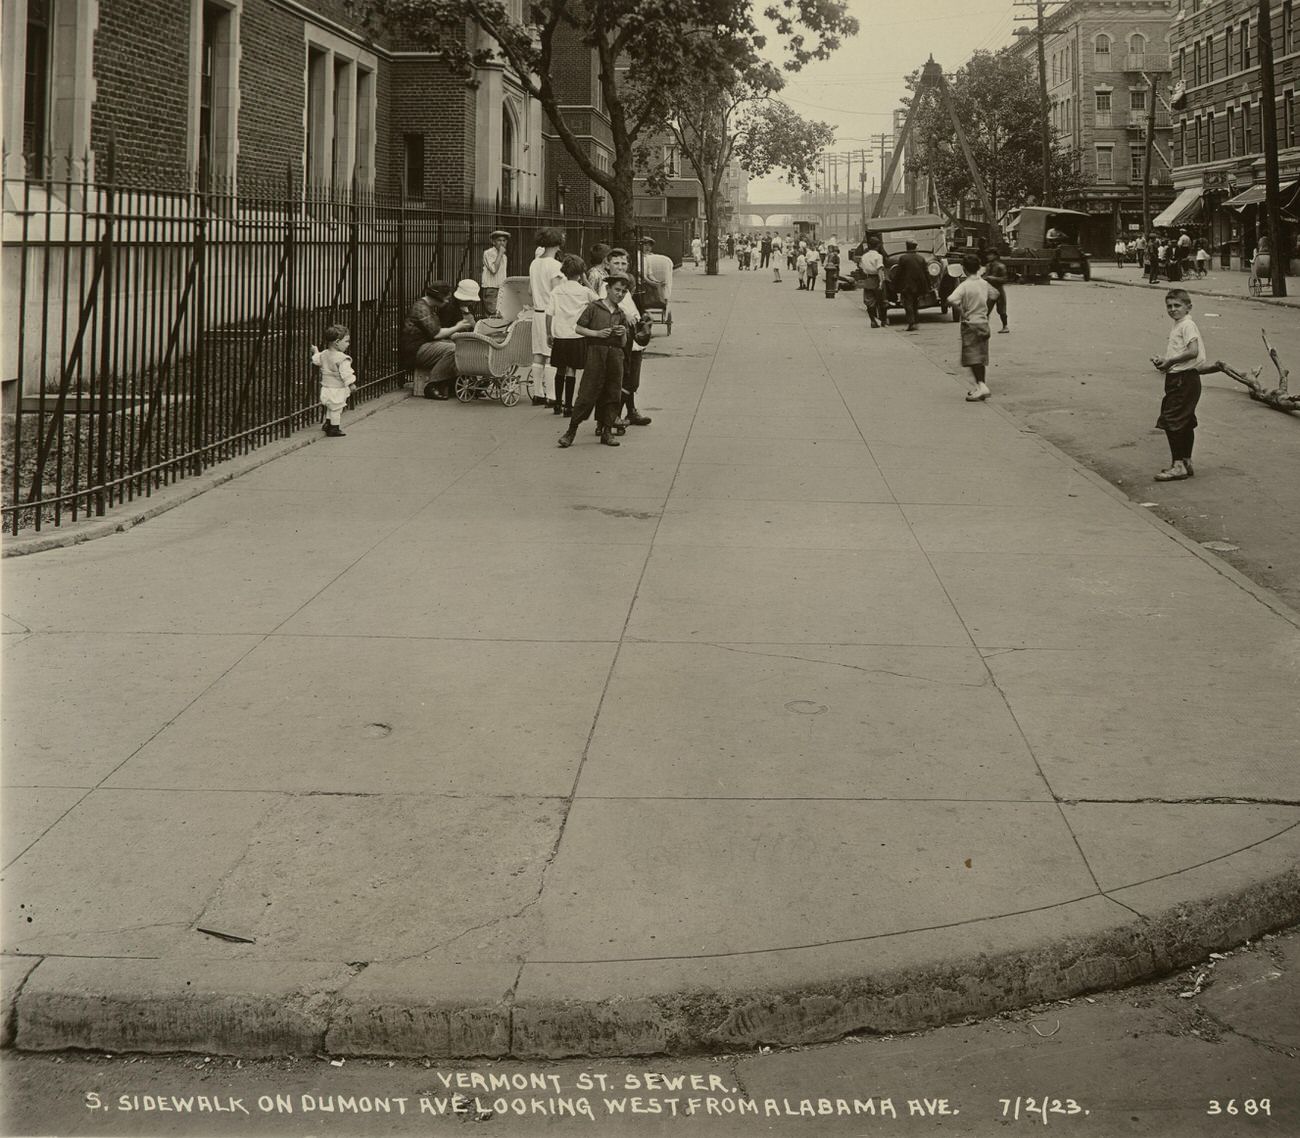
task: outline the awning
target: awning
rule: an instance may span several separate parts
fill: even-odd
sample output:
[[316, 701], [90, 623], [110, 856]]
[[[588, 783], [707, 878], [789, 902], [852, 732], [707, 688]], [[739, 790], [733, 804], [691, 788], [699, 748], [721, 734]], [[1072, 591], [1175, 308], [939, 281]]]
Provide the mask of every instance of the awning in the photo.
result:
[[[1257, 184], [1247, 190], [1224, 203], [1225, 205], [1240, 208], [1250, 205], [1262, 203], [1266, 196], [1266, 188], [1264, 184]], [[1281, 183], [1279, 189], [1280, 193], [1286, 194], [1297, 185], [1296, 181]]]
[[1198, 187], [1191, 187], [1181, 191], [1172, 203], [1152, 221], [1153, 226], [1163, 228], [1181, 225], [1191, 221], [1200, 213], [1202, 201], [1202, 190]]

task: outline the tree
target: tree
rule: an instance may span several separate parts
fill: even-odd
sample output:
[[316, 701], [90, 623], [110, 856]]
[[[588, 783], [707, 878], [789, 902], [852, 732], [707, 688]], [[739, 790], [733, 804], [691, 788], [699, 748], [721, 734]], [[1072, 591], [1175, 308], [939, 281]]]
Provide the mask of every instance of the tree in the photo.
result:
[[[995, 53], [977, 52], [948, 79], [953, 103], [996, 213], [1000, 203], [1021, 203], [1034, 199], [1042, 187], [1043, 150], [1038, 92], [1030, 63], [1007, 48]], [[918, 109], [913, 137], [917, 140], [907, 165], [921, 177], [933, 176], [941, 205], [955, 211], [956, 204], [972, 192], [974, 184], [961, 151], [952, 145], [952, 124], [945, 110], [933, 98]], [[1078, 152], [1057, 143], [1050, 154], [1050, 182], [1055, 197], [1062, 199], [1085, 185]], [[921, 75], [919, 70], [906, 79], [910, 89], [915, 91]]]
[[[503, 0], [347, 0], [369, 28], [383, 27], [409, 42], [439, 54], [451, 68], [466, 74], [494, 59], [504, 60], [541, 104], [562, 143], [584, 174], [610, 196], [616, 233], [624, 244], [633, 239], [633, 190], [637, 143], [667, 117], [669, 97], [679, 86], [700, 75], [744, 73], [767, 44], [757, 25], [752, 0], [526, 0], [524, 20], [514, 20]], [[564, 119], [552, 73], [557, 46], [569, 35], [597, 53], [602, 98], [610, 118], [614, 154], [611, 171], [602, 170]], [[764, 11], [780, 38], [785, 69], [796, 70], [811, 60], [827, 58], [845, 35], [856, 33], [857, 21], [846, 13], [847, 0], [774, 0]], [[487, 46], [478, 48], [466, 29], [477, 29]]]
[[[706, 222], [706, 273], [715, 276], [718, 270], [718, 248], [724, 203], [720, 199], [723, 178], [733, 158], [750, 175], [758, 178], [778, 169], [785, 172], [788, 181], [811, 190], [811, 175], [823, 150], [833, 142], [835, 132], [827, 123], [805, 120], [774, 95], [785, 83], [779, 71], [770, 63], [756, 60], [745, 71], [695, 77], [672, 91], [663, 125], [691, 164], [701, 184]], [[647, 186], [654, 193], [667, 177], [662, 165], [645, 167]]]

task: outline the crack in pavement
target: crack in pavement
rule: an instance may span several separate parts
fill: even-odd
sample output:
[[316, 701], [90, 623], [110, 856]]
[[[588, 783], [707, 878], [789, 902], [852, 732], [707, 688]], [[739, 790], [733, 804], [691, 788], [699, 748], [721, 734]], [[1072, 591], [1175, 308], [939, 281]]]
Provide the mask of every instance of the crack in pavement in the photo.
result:
[[989, 686], [987, 680], [977, 683], [937, 679], [933, 677], [899, 672], [884, 668], [871, 667], [838, 661], [787, 653], [761, 652], [717, 643], [709, 642], [706, 646], [740, 654], [791, 660], [829, 665], [867, 673], [888, 675], [898, 678], [951, 687], [980, 688]]
[[1095, 804], [1156, 804], [1179, 805], [1202, 804], [1231, 804], [1276, 805], [1290, 807], [1300, 807], [1300, 800], [1263, 797], [1239, 796], [1222, 796], [1171, 798], [1151, 796], [1151, 797], [1119, 798], [1076, 798], [1056, 797], [1057, 803], [1064, 805]]

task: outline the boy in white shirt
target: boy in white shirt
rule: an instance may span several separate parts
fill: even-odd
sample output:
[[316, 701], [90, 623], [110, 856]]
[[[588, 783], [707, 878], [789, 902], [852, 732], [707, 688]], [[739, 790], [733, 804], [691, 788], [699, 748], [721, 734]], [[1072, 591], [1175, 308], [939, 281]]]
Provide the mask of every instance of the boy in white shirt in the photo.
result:
[[488, 235], [491, 244], [485, 251], [482, 258], [480, 283], [482, 287], [481, 294], [484, 317], [490, 317], [497, 314], [497, 301], [500, 289], [504, 285], [508, 272], [508, 257], [506, 251], [510, 235], [507, 231], [497, 230]]
[[979, 257], [968, 253], [962, 259], [962, 265], [967, 277], [948, 295], [948, 302], [961, 315], [961, 365], [970, 369], [974, 381], [965, 398], [969, 402], [984, 401], [992, 394], [985, 381], [990, 333], [988, 314], [997, 297], [997, 290], [979, 275], [981, 265]]
[[585, 340], [576, 330], [577, 319], [597, 295], [582, 281], [587, 267], [580, 257], [567, 254], [560, 263], [564, 279], [552, 289], [547, 306], [545, 319], [550, 347], [551, 366], [555, 369], [555, 398], [554, 415], [571, 414], [577, 373], [583, 369], [586, 350]]
[[1165, 356], [1151, 358], [1152, 365], [1165, 375], [1164, 394], [1156, 426], [1165, 431], [1171, 454], [1171, 466], [1153, 476], [1158, 481], [1182, 480], [1193, 476], [1191, 457], [1197, 421], [1195, 411], [1201, 392], [1200, 366], [1207, 361], [1203, 341], [1197, 327], [1190, 317], [1191, 303], [1189, 294], [1184, 289], [1171, 289], [1166, 293], [1165, 304], [1167, 313], [1174, 322], [1168, 338]]
[[533, 360], [527, 381], [533, 391], [532, 401], [535, 406], [550, 405], [554, 368], [548, 365], [550, 351], [544, 314], [553, 288], [564, 278], [557, 254], [564, 243], [565, 236], [562, 230], [549, 227], [539, 230], [535, 236], [537, 254], [529, 269], [531, 302], [535, 314], [531, 323]]

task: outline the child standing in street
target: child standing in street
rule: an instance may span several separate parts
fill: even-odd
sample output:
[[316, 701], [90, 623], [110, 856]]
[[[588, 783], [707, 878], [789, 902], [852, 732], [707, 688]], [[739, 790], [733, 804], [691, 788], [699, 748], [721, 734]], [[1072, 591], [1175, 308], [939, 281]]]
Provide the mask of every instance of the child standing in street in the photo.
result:
[[1008, 281], [1008, 273], [996, 250], [990, 248], [985, 256], [984, 278], [996, 291], [995, 307], [1001, 322], [1000, 333], [1009, 333], [1008, 322], [1006, 292]]
[[578, 318], [596, 295], [583, 281], [587, 267], [580, 257], [569, 254], [562, 259], [561, 268], [564, 279], [552, 289], [545, 313], [548, 337], [551, 344], [550, 361], [555, 370], [555, 403], [553, 415], [572, 414], [576, 375], [584, 368], [586, 344], [574, 327]]
[[961, 261], [966, 277], [948, 297], [949, 304], [960, 313], [961, 351], [961, 365], [970, 369], [974, 382], [965, 397], [968, 402], [984, 401], [992, 394], [986, 383], [990, 331], [988, 315], [996, 300], [996, 289], [979, 275], [981, 264], [978, 255], [966, 254]]
[[829, 299], [836, 299], [838, 292], [839, 273], [840, 263], [838, 248], [835, 244], [831, 244], [828, 248], [824, 265], [825, 279], [825, 296]]
[[807, 270], [807, 258], [805, 253], [802, 249], [797, 252], [795, 263], [795, 270], [798, 281], [798, 290], [806, 290], [808, 286], [806, 278]]
[[344, 325], [329, 325], [324, 331], [325, 349], [319, 349], [313, 343], [311, 363], [321, 369], [319, 401], [326, 407], [327, 416], [322, 428], [327, 437], [346, 437], [341, 428], [341, 418], [349, 397], [356, 390], [356, 379], [351, 359], [346, 353], [350, 343], [350, 333]]
[[810, 291], [815, 290], [818, 273], [820, 253], [815, 246], [810, 245], [806, 252], [806, 288]]
[[629, 334], [627, 319], [619, 307], [632, 282], [626, 274], [614, 270], [605, 278], [606, 296], [588, 304], [576, 322], [577, 333], [588, 340], [584, 370], [568, 429], [558, 440], [558, 447], [572, 447], [579, 427], [594, 410], [600, 427], [600, 443], [607, 446], [621, 445], [613, 435], [614, 423], [621, 405], [625, 341]]
[[1165, 431], [1171, 455], [1171, 466], [1153, 476], [1158, 481], [1182, 480], [1193, 476], [1191, 457], [1197, 420], [1195, 411], [1201, 392], [1199, 366], [1206, 361], [1204, 346], [1197, 325], [1190, 319], [1191, 303], [1189, 294], [1184, 289], [1171, 289], [1166, 293], [1165, 306], [1174, 326], [1169, 335], [1164, 357], [1151, 357], [1152, 365], [1165, 375], [1164, 394], [1156, 426]]

